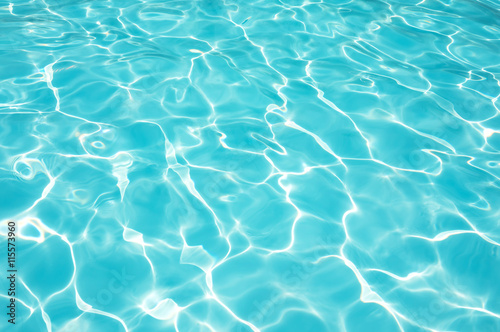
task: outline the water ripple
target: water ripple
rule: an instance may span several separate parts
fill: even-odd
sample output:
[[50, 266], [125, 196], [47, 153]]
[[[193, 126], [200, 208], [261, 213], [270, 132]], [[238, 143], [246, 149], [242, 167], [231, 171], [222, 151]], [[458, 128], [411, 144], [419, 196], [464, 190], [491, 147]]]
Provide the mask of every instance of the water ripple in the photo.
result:
[[500, 195], [500, 41], [499, 4], [494, 1], [429, 1], [281, 0], [244, 2], [231, 0], [170, 1], [107, 1], [25, 0], [0, 6], [0, 26], [5, 33], [0, 40], [0, 130], [1, 233], [6, 236], [7, 222], [17, 221], [19, 245], [18, 323], [23, 331], [373, 331], [500, 331], [499, 273], [500, 237], [498, 226]]

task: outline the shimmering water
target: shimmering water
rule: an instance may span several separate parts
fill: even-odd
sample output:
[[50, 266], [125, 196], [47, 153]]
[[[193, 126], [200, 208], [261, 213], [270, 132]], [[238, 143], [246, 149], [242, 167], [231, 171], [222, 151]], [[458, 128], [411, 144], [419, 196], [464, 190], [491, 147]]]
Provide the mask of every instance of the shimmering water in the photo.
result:
[[[500, 331], [500, 113], [500, 3], [495, 0], [399, 0], [135, 1], [20, 0], [0, 3], [0, 208], [2, 252], [6, 252], [6, 226], [9, 220], [17, 222], [18, 278], [17, 324], [9, 325], [2, 309], [1, 331], [137, 331], [264, 331], [268, 332], [379, 331]], [[1, 278], [1, 307], [5, 309], [7, 282]], [[1, 257], [4, 277], [6, 259]]]

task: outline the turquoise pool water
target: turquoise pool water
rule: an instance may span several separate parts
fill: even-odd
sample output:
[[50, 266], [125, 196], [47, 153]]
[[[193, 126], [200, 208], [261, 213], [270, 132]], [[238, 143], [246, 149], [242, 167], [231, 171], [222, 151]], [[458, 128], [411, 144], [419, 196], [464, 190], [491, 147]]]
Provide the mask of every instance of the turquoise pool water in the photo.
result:
[[[134, 1], [20, 0], [0, 3], [0, 213], [2, 240], [1, 331], [56, 332], [245, 331], [285, 332], [500, 331], [500, 2], [492, 0], [402, 0]], [[16, 324], [8, 323], [7, 239], [9, 222], [16, 224]]]

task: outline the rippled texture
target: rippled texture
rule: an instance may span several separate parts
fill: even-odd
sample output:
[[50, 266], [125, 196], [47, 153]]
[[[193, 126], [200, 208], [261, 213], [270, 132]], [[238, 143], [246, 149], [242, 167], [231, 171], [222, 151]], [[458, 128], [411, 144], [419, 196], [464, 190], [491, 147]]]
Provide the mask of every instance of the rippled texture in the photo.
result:
[[[225, 1], [118, 1], [23, 0], [1, 4], [0, 121], [0, 217], [4, 236], [8, 219], [19, 225], [18, 330], [23, 331], [145, 331], [312, 331], [500, 331], [500, 210], [500, 100], [500, 5], [498, 1], [437, 0]], [[4, 316], [0, 321], [2, 330], [8, 326]]]

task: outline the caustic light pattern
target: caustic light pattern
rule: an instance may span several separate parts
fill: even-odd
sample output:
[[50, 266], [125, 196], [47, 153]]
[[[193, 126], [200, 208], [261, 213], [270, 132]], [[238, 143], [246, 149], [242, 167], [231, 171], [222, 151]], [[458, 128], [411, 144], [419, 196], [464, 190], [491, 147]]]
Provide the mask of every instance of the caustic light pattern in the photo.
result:
[[227, 331], [298, 332], [357, 331], [500, 331], [500, 114], [500, 2], [493, 0], [269, 0], [253, 1], [22, 0], [0, 3], [0, 228], [2, 248], [6, 248], [9, 221], [16, 223], [17, 273], [16, 327], [6, 321], [8, 279], [1, 280], [1, 330], [74, 332]]

